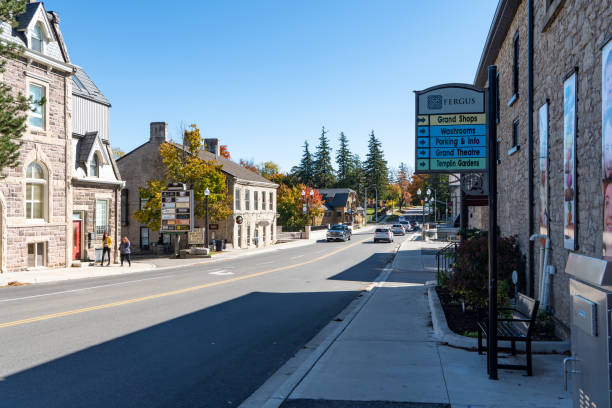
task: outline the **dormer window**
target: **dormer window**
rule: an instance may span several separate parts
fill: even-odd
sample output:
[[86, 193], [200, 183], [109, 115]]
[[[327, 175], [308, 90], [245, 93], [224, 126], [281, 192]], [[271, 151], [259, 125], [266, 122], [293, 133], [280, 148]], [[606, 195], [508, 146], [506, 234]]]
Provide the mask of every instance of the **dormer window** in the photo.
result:
[[91, 160], [90, 164], [89, 175], [92, 177], [99, 177], [99, 159], [97, 154], [94, 154]]
[[31, 37], [31, 49], [42, 53], [43, 51], [43, 33], [40, 25], [36, 24], [32, 32]]

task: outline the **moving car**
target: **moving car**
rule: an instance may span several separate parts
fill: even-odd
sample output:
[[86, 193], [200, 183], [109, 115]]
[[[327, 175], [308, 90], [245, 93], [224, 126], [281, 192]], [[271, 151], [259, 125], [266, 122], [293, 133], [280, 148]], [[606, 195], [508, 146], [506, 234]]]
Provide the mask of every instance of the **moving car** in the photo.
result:
[[405, 231], [411, 231], [412, 229], [410, 222], [405, 220], [400, 221], [398, 222], [403, 226]]
[[352, 234], [351, 230], [349, 226], [339, 224], [331, 226], [326, 235], [327, 241], [329, 242], [333, 240], [337, 240], [346, 241], [351, 239]]
[[374, 241], [375, 243], [381, 241], [393, 242], [393, 234], [389, 228], [378, 228], [375, 230], [374, 237]]
[[405, 230], [402, 224], [393, 224], [391, 227], [391, 231], [393, 234], [394, 235], [405, 235]]

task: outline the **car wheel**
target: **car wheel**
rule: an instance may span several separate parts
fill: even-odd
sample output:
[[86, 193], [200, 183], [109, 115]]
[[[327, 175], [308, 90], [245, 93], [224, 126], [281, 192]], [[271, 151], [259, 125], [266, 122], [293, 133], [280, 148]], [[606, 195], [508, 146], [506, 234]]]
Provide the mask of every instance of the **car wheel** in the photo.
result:
[[331, 239], [327, 239], [327, 242], [331, 242]]
[[377, 243], [378, 242], [377, 239], [374, 239], [374, 243]]

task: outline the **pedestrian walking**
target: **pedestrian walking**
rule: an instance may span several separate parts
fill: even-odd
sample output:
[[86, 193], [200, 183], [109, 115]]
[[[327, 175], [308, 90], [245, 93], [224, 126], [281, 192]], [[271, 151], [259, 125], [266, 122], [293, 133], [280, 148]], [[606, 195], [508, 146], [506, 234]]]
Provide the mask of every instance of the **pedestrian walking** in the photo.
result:
[[107, 266], [110, 266], [110, 251], [112, 243], [112, 241], [110, 237], [107, 233], [108, 232], [104, 232], [102, 237], [103, 249], [101, 262], [101, 266], [103, 266], [105, 257], [105, 254], [108, 254], [108, 261]]
[[131, 256], [130, 242], [126, 235], [124, 236], [121, 241], [120, 248], [119, 246], [121, 261], [121, 266], [123, 266], [124, 260], [127, 260], [129, 268], [130, 266], [131, 268], [131, 263], [130, 254]]

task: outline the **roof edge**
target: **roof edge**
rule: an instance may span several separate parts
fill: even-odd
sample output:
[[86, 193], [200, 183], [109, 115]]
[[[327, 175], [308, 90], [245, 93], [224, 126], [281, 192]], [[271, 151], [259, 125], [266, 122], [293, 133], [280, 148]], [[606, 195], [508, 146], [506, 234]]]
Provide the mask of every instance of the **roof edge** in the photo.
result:
[[484, 87], [487, 79], [487, 69], [495, 60], [499, 51], [499, 47], [505, 38], [518, 8], [522, 0], [499, 0], [487, 37], [475, 75], [474, 84], [476, 86]]

